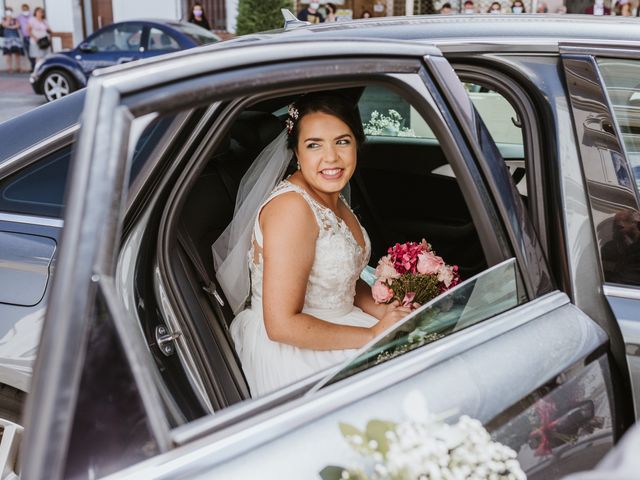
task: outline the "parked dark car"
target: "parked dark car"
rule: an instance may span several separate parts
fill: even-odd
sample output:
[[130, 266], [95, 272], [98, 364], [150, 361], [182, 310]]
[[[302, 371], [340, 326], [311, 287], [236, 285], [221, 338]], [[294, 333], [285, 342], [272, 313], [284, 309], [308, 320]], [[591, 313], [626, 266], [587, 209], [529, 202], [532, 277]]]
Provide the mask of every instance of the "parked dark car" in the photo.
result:
[[[425, 397], [432, 411], [477, 417], [497, 440], [512, 447], [530, 479], [548, 479], [593, 466], [632, 423], [640, 392], [639, 225], [637, 168], [640, 25], [634, 18], [487, 16], [395, 18], [298, 28], [279, 33], [257, 35], [97, 72], [85, 90], [29, 113], [33, 130], [21, 133], [21, 118], [0, 125], [0, 135], [18, 145], [0, 154], [0, 253], [11, 260], [0, 262], [0, 282], [10, 287], [0, 304], [4, 330], [47, 303], [41, 342], [31, 345], [20, 366], [27, 376], [37, 346], [37, 357], [23, 418], [24, 436], [13, 434], [21, 428], [6, 421], [0, 451], [9, 451], [2, 471], [20, 470], [22, 478], [253, 478], [315, 478], [326, 465], [348, 463], [352, 455], [340, 433], [341, 421], [363, 428], [370, 419], [402, 420], [404, 401], [416, 391]], [[464, 281], [361, 350], [350, 362], [260, 398], [252, 399], [227, 330], [233, 316], [216, 280], [210, 247], [232, 218], [238, 183], [259, 152], [281, 131], [289, 102], [312, 90], [339, 90], [357, 100], [368, 132], [351, 185], [351, 205], [372, 238], [372, 266], [391, 243], [426, 238], [448, 262], [458, 264]], [[40, 284], [17, 282], [16, 273], [41, 274]], [[43, 120], [60, 111], [69, 113], [56, 125]], [[82, 125], [74, 123], [82, 103]], [[14, 462], [18, 442], [22, 461]]]
[[108, 25], [95, 32], [73, 49], [50, 54], [42, 62], [38, 64], [30, 77], [31, 84], [36, 94], [43, 94], [48, 101], [57, 99], [79, 89], [84, 88], [91, 73], [96, 69], [204, 45], [219, 42], [219, 37], [209, 31], [191, 23], [177, 21], [155, 20], [132, 20]]

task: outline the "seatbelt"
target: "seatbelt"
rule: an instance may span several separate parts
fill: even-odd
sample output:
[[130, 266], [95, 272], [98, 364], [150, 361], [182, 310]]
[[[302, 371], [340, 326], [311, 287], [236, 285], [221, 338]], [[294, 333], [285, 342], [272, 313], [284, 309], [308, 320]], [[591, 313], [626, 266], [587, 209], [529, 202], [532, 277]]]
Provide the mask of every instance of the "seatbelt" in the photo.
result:
[[209, 276], [200, 258], [196, 253], [196, 249], [193, 241], [189, 235], [185, 233], [186, 229], [182, 225], [178, 230], [177, 238], [180, 244], [193, 265], [202, 284], [202, 289], [216, 300], [214, 303], [216, 309], [216, 313], [222, 318], [225, 329], [228, 330], [226, 316], [223, 309], [226, 303], [218, 291], [219, 285], [216, 280], [212, 280]]

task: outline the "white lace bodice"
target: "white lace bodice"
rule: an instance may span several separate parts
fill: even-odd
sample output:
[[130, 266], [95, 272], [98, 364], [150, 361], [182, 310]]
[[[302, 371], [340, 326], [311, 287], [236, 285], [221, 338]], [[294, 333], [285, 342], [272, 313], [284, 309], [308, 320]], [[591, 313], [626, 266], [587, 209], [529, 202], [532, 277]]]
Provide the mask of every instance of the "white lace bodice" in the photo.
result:
[[[360, 225], [365, 241], [365, 249], [358, 244], [347, 224], [330, 209], [322, 205], [314, 199], [302, 188], [286, 180], [279, 183], [265, 202], [263, 206], [278, 195], [293, 191], [299, 193], [308, 203], [318, 223], [319, 233], [316, 244], [315, 257], [309, 277], [306, 291], [304, 308], [308, 310], [325, 310], [339, 313], [349, 311], [353, 306], [356, 282], [369, 260], [370, 252], [370, 241], [365, 230]], [[258, 219], [256, 218], [253, 247], [249, 254], [249, 262], [251, 273], [251, 296], [252, 308], [262, 310], [262, 288], [263, 262], [261, 252], [263, 242]]]

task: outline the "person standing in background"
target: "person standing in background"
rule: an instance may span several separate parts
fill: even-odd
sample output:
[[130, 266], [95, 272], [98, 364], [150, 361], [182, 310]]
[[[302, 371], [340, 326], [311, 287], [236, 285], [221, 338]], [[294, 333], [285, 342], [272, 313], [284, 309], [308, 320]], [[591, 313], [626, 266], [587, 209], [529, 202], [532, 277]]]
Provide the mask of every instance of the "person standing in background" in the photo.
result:
[[439, 11], [439, 14], [446, 15], [450, 15], [453, 13], [451, 4], [449, 2], [445, 2], [441, 7]]
[[500, 14], [502, 9], [502, 7], [500, 3], [496, 1], [494, 1], [490, 6], [488, 10], [487, 9], [487, 13], [494, 14]]
[[327, 3], [325, 6], [326, 15], [325, 20], [325, 22], [336, 22], [337, 20], [336, 14], [337, 8], [337, 6], [333, 3]]
[[22, 35], [23, 43], [23, 50], [28, 59], [30, 63], [30, 68], [33, 72], [35, 64], [35, 60], [30, 54], [30, 41], [28, 25], [29, 19], [31, 18], [31, 14], [29, 5], [24, 2], [21, 6], [21, 12], [18, 18], [20, 25]]
[[[39, 60], [44, 58], [50, 51], [50, 44], [51, 44], [49, 35], [52, 33], [46, 18], [45, 10], [38, 6], [34, 11], [33, 16], [29, 19], [28, 26], [28, 31], [30, 39], [30, 56], [33, 57], [36, 62]], [[47, 37], [50, 41], [46, 47], [39, 41]]]
[[463, 13], [466, 14], [472, 14], [476, 13], [474, 2], [471, 0], [466, 0], [464, 3], [463, 9]]
[[514, 0], [511, 7], [511, 12], [514, 14], [521, 14], [526, 13], [526, 11], [523, 2], [520, 0]]
[[5, 15], [3, 19], [2, 24], [4, 31], [4, 36], [3, 53], [5, 57], [9, 73], [20, 72], [20, 57], [22, 50], [22, 42], [20, 38], [20, 25], [17, 19], [13, 15], [13, 11], [11, 7], [7, 7], [5, 11]]
[[302, 21], [306, 21], [313, 24], [319, 23], [323, 23], [325, 19], [321, 13], [318, 10], [320, 6], [319, 2], [311, 2], [308, 7], [300, 11], [298, 15], [298, 19]]
[[193, 4], [188, 22], [199, 26], [207, 30], [211, 30], [210, 25], [204, 11], [203, 6], [197, 2]]

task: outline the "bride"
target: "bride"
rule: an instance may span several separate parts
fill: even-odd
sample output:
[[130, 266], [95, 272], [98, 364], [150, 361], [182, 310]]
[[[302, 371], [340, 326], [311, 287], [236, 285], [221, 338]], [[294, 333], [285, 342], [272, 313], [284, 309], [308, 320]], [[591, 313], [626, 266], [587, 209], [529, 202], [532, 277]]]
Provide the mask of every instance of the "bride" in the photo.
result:
[[[365, 138], [357, 106], [338, 93], [320, 92], [305, 95], [289, 107], [286, 129], [263, 151], [241, 181], [233, 222], [213, 246], [217, 275], [236, 315], [231, 325], [231, 334], [252, 394], [259, 396], [346, 360], [358, 349], [406, 315], [410, 310], [395, 304], [383, 305], [373, 302], [370, 287], [358, 277], [371, 256], [369, 238], [340, 193], [349, 181], [356, 167], [358, 148]], [[283, 174], [293, 154], [297, 162], [297, 171], [274, 187]], [[250, 305], [245, 309], [245, 300], [249, 293], [248, 269], [250, 273]]]

